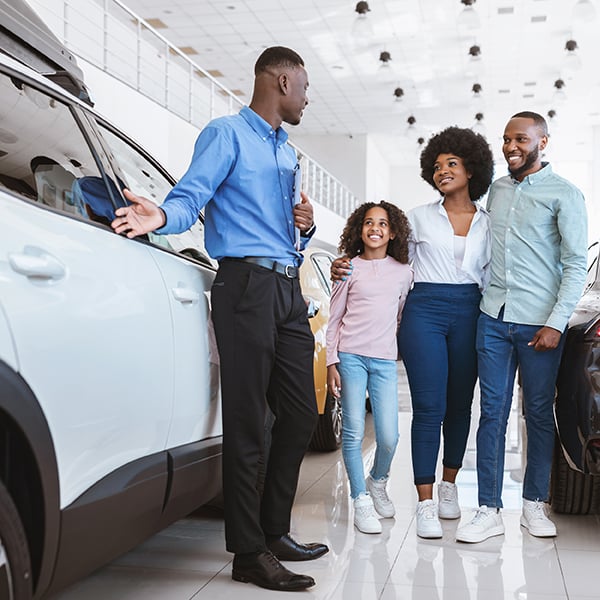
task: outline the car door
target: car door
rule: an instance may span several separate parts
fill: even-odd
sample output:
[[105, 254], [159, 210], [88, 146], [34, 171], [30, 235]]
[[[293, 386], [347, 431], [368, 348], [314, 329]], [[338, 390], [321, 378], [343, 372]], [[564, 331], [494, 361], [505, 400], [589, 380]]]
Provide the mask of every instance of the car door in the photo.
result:
[[[104, 221], [111, 210], [98, 205], [107, 201], [114, 209], [115, 196], [109, 191], [99, 158], [91, 149], [72, 108], [55, 92], [13, 74], [0, 73], [2, 152], [0, 153], [0, 213], [3, 217], [3, 234], [0, 236], [0, 307], [5, 314], [13, 335], [19, 371], [39, 401], [46, 416], [56, 450], [62, 508], [69, 504], [97, 481], [129, 462], [164, 449], [172, 413], [173, 350], [170, 324], [170, 305], [159, 268], [144, 244], [114, 234]], [[97, 189], [94, 203], [86, 203], [82, 190], [92, 184]], [[109, 210], [102, 218], [95, 211]]]
[[[173, 384], [174, 400], [167, 446], [172, 448], [200, 440], [220, 436], [222, 432], [217, 351], [210, 321], [210, 291], [217, 264], [209, 258], [204, 246], [203, 224], [200, 218], [189, 231], [180, 234], [164, 236], [150, 234], [152, 256], [162, 273], [171, 307], [170, 324], [172, 329], [174, 353], [174, 377]], [[172, 183], [152, 160], [123, 135], [105, 124], [98, 122], [103, 139], [110, 149], [119, 177], [136, 193], [160, 204], [171, 189]]]

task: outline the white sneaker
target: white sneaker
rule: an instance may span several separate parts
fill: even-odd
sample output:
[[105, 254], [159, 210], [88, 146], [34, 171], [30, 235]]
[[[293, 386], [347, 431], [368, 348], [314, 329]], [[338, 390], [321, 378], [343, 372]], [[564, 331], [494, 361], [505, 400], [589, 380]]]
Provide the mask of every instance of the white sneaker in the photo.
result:
[[521, 526], [525, 527], [532, 536], [541, 537], [553, 537], [557, 535], [556, 527], [546, 514], [545, 509], [545, 504], [541, 501], [534, 501], [523, 499], [523, 509], [520, 521]]
[[433, 500], [429, 499], [418, 502], [416, 514], [416, 530], [419, 537], [428, 539], [435, 538], [441, 538], [443, 534], [441, 525], [438, 518], [438, 513], [437, 506]]
[[388, 478], [380, 480], [374, 480], [369, 474], [366, 479], [366, 487], [372, 499], [375, 509], [380, 516], [386, 518], [392, 518], [395, 514], [395, 508], [387, 493], [386, 488]]
[[358, 530], [364, 533], [376, 534], [382, 532], [382, 527], [377, 516], [372, 499], [368, 494], [360, 494], [354, 501], [354, 524]]
[[504, 526], [500, 512], [495, 508], [491, 508], [481, 505], [470, 522], [458, 528], [456, 532], [456, 541], [475, 543], [481, 542], [491, 537], [504, 534]]
[[456, 519], [461, 517], [461, 511], [458, 502], [457, 486], [453, 483], [442, 481], [438, 486], [438, 512], [439, 518], [446, 519]]

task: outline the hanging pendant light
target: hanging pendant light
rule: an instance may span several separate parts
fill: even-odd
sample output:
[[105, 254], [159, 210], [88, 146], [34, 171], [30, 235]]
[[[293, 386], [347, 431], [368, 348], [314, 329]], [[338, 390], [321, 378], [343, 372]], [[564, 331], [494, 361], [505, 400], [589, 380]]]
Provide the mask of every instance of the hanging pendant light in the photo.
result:
[[477, 0], [460, 0], [464, 7], [457, 17], [457, 25], [462, 28], [469, 30], [478, 29], [481, 25], [479, 15], [473, 6]]
[[364, 1], [360, 1], [356, 4], [355, 11], [357, 14], [352, 26], [352, 35], [355, 41], [361, 44], [368, 44], [373, 37], [373, 31], [370, 19], [368, 18], [367, 14], [370, 10], [368, 2]]
[[568, 79], [572, 79], [581, 68], [582, 64], [581, 59], [577, 53], [578, 45], [576, 41], [571, 39], [566, 42], [565, 47], [566, 52], [561, 71]]

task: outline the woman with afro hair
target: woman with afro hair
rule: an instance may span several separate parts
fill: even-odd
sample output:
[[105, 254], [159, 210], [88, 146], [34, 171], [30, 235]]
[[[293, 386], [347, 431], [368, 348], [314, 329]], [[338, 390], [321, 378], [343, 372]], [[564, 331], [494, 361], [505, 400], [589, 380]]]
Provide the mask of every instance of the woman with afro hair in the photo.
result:
[[[398, 333], [398, 347], [407, 372], [413, 409], [411, 438], [414, 481], [418, 495], [417, 514], [417, 535], [424, 538], [442, 538], [442, 529], [439, 519], [457, 519], [461, 516], [455, 479], [462, 463], [470, 427], [472, 398], [477, 377], [476, 329], [482, 290], [486, 285], [491, 243], [488, 214], [477, 202], [487, 191], [493, 178], [493, 155], [484, 137], [468, 129], [450, 127], [431, 137], [420, 156], [421, 176], [441, 194], [440, 200], [413, 208], [408, 214], [412, 232], [409, 241], [415, 283], [407, 299]], [[441, 442], [439, 433], [443, 433], [442, 480], [437, 487], [438, 503], [433, 500], [436, 466]]]

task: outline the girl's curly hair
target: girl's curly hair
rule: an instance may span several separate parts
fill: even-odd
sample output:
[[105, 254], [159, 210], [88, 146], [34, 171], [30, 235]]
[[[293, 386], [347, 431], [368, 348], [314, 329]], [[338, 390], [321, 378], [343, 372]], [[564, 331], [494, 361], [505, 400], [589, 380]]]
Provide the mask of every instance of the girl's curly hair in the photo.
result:
[[472, 202], [477, 201], [486, 193], [491, 183], [493, 175], [493, 156], [489, 145], [483, 136], [474, 132], [470, 129], [453, 126], [447, 128], [430, 138], [420, 157], [421, 177], [437, 190], [433, 179], [434, 171], [434, 164], [440, 154], [452, 154], [462, 159], [465, 168], [471, 175], [469, 182], [469, 195]]
[[408, 239], [410, 232], [409, 222], [404, 212], [396, 206], [384, 201], [378, 203], [368, 202], [361, 205], [349, 216], [340, 238], [339, 251], [351, 258], [355, 257], [364, 252], [364, 244], [362, 240], [362, 229], [366, 214], [371, 208], [378, 207], [383, 208], [387, 213], [391, 232], [396, 236], [388, 242], [387, 253], [399, 262], [408, 264]]

